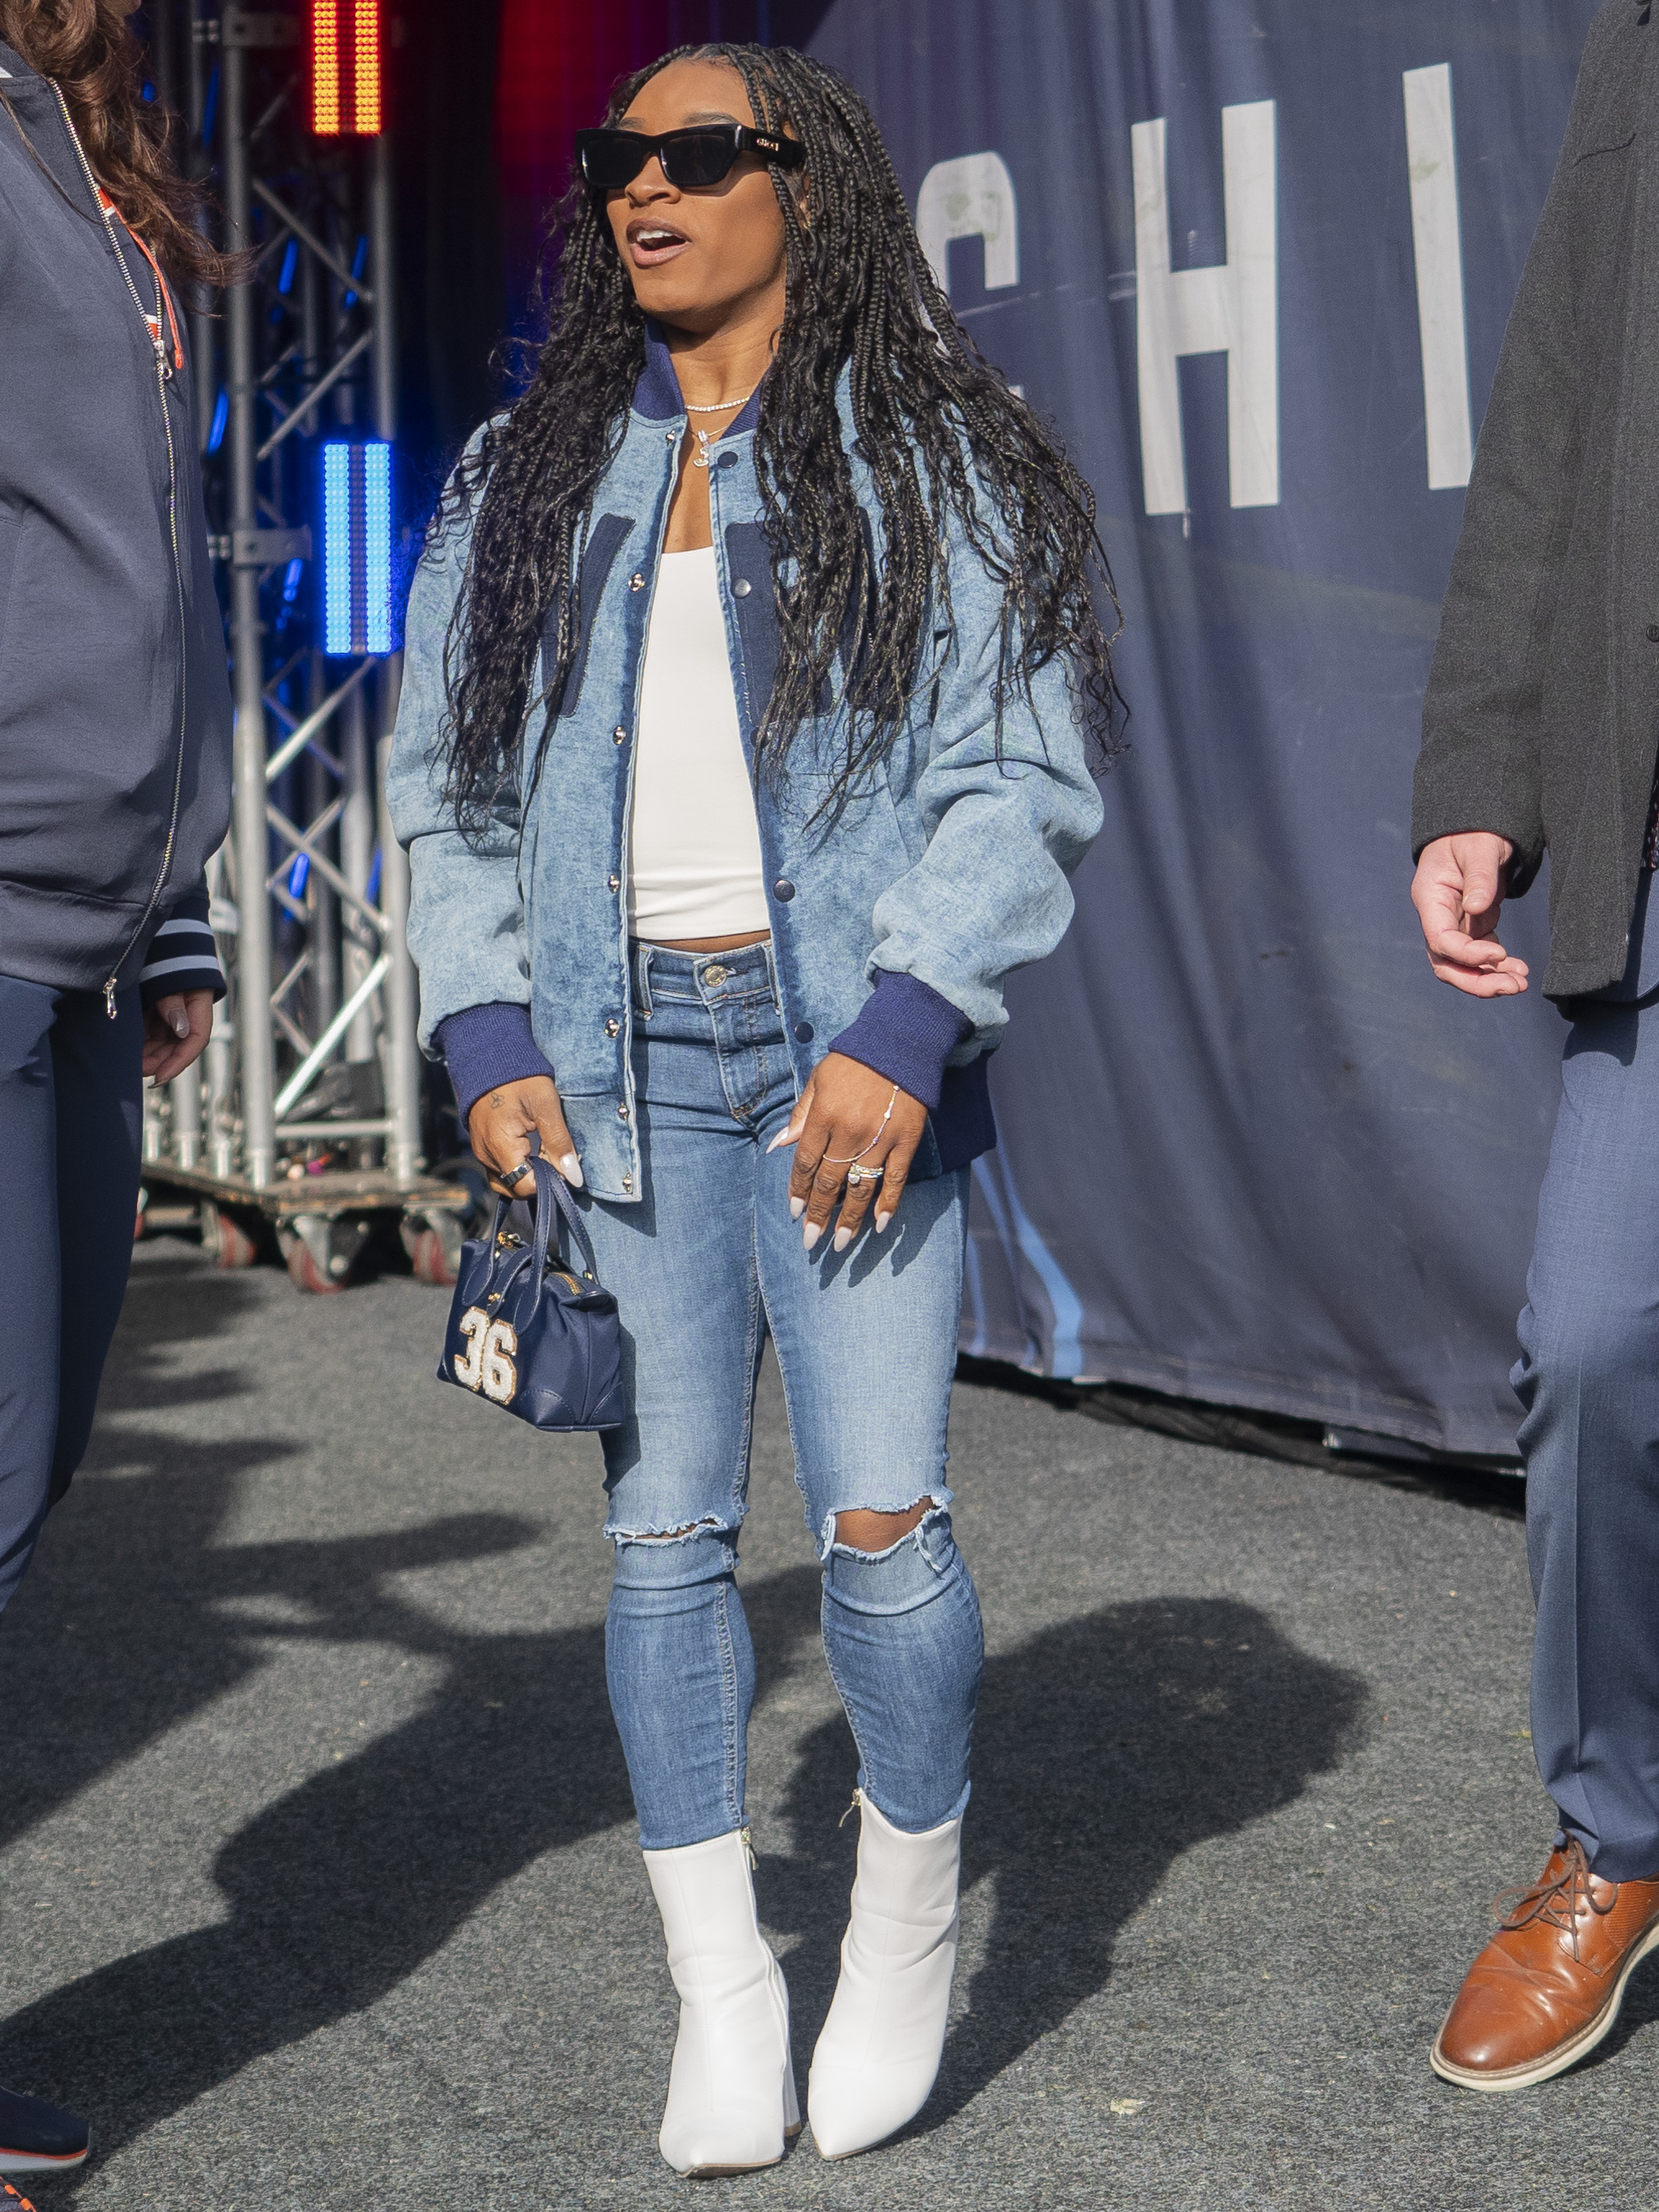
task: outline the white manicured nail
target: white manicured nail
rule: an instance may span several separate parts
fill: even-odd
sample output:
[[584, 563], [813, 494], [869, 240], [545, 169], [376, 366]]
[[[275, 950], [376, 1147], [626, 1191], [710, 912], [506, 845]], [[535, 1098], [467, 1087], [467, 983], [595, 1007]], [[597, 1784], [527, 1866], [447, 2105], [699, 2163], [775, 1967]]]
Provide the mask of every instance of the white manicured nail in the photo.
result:
[[845, 1251], [850, 1245], [854, 1239], [854, 1231], [850, 1228], [842, 1227], [836, 1231], [832, 1248], [838, 1253]]
[[804, 1231], [803, 1240], [805, 1249], [810, 1253], [821, 1236], [821, 1228], [818, 1224], [809, 1224]]
[[766, 1149], [769, 1154], [775, 1151], [792, 1140], [790, 1128], [787, 1126], [776, 1135]]
[[585, 1181], [582, 1170], [577, 1156], [573, 1152], [562, 1157], [558, 1164], [560, 1171], [568, 1183], [577, 1188], [584, 1188]]
[[792, 1195], [788, 1202], [792, 1219], [799, 1220], [805, 1211], [806, 1202], [804, 1199]]
[[878, 1212], [875, 1218], [875, 1226], [878, 1233], [884, 1233], [892, 1218], [891, 1212]]

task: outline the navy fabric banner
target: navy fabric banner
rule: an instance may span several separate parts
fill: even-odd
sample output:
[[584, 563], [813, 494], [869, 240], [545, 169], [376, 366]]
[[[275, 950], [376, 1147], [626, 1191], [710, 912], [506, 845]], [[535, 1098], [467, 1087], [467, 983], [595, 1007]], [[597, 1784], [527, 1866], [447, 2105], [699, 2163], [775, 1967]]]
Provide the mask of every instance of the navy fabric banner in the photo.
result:
[[[964, 1349], [1059, 1376], [1107, 1378], [1482, 1453], [1512, 1450], [1514, 1328], [1557, 1094], [1563, 1022], [1539, 997], [1478, 1005], [1432, 981], [1409, 903], [1409, 796], [1420, 708], [1470, 458], [1507, 313], [1565, 125], [1589, 0], [837, 0], [810, 40], [870, 98], [952, 298], [986, 351], [1054, 420], [1096, 488], [1125, 614], [1121, 665], [1133, 752], [1107, 780], [1107, 828], [1077, 881], [1078, 919], [1059, 956], [1011, 983], [1012, 1031], [993, 1075], [1002, 1147], [978, 1170]], [[1542, 971], [1545, 884], [1506, 923], [1505, 939]]]

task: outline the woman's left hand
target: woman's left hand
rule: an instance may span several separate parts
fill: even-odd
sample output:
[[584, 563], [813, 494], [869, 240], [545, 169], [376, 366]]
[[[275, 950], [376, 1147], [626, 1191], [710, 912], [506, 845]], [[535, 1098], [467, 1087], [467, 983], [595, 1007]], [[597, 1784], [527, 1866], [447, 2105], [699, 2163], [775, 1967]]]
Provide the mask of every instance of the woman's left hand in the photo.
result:
[[145, 1009], [142, 1070], [143, 1076], [159, 1085], [167, 1083], [193, 1064], [203, 1050], [212, 1031], [214, 993], [205, 988], [164, 995]]
[[[844, 1190], [834, 1239], [836, 1251], [846, 1250], [861, 1228], [873, 1198], [877, 1232], [884, 1231], [897, 1208], [917, 1146], [925, 1130], [928, 1109], [918, 1100], [861, 1063], [831, 1051], [814, 1070], [785, 1130], [771, 1148], [793, 1145], [797, 1152], [789, 1184], [791, 1215], [799, 1219], [805, 1212], [804, 1243], [810, 1252], [821, 1236]], [[855, 1154], [860, 1166], [883, 1170], [880, 1180], [848, 1182], [846, 1162]]]

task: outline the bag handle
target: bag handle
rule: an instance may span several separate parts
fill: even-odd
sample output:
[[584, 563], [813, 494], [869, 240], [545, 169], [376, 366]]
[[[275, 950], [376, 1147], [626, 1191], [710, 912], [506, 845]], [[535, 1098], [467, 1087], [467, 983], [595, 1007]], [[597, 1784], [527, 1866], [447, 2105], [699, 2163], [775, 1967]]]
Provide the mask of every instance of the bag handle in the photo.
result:
[[586, 1224], [556, 1170], [538, 1153], [527, 1161], [535, 1175], [537, 1195], [534, 1252], [534, 1280], [539, 1287], [545, 1273], [555, 1213], [562, 1215], [581, 1255], [587, 1276], [597, 1288], [599, 1281], [595, 1255]]
[[[562, 1214], [580, 1250], [588, 1279], [599, 1287], [597, 1264], [589, 1233], [560, 1175], [538, 1153], [526, 1161], [535, 1175], [537, 1191], [531, 1261], [538, 1298], [545, 1273], [554, 1219]], [[489, 1240], [493, 1264], [500, 1249], [499, 1241], [514, 1200], [499, 1194]], [[522, 1258], [508, 1273], [516, 1273]]]

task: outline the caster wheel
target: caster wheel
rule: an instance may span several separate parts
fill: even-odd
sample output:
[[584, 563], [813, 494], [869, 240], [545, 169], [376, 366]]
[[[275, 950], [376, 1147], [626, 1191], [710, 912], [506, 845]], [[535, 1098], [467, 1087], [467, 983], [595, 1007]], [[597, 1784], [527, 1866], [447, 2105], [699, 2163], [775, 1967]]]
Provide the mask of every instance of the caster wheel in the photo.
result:
[[368, 1239], [369, 1224], [361, 1220], [301, 1215], [278, 1230], [279, 1240], [290, 1278], [299, 1290], [315, 1295], [335, 1295], [350, 1287], [357, 1261]]
[[224, 1270], [246, 1268], [257, 1264], [259, 1247], [246, 1224], [234, 1214], [210, 1203], [204, 1205], [202, 1215], [204, 1248], [218, 1268]]
[[347, 1278], [333, 1279], [319, 1263], [308, 1243], [297, 1237], [286, 1252], [285, 1261], [291, 1279], [299, 1291], [314, 1295], [337, 1295], [349, 1287]]
[[447, 1223], [441, 1227], [422, 1222], [404, 1224], [403, 1238], [416, 1280], [435, 1287], [452, 1288], [459, 1279], [460, 1237], [459, 1224]]

